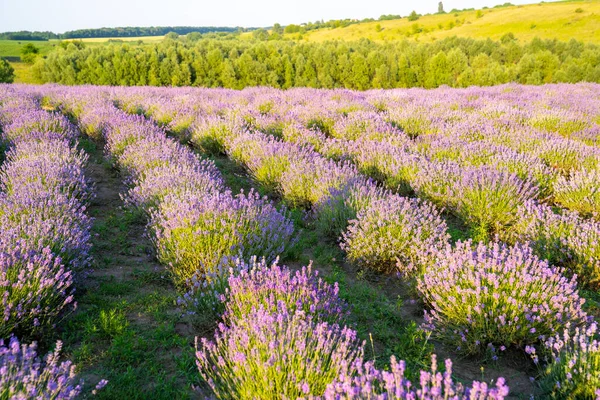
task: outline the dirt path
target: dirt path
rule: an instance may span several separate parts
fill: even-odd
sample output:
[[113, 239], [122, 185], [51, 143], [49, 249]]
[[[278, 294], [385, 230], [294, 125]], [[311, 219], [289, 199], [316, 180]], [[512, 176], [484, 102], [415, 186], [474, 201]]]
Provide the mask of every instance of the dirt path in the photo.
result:
[[125, 209], [120, 196], [126, 191], [122, 178], [103, 158], [102, 144], [82, 140], [82, 146], [91, 155], [86, 173], [95, 186], [96, 195], [87, 211], [95, 219], [92, 231], [94, 267], [77, 292], [78, 309], [61, 329], [67, 355], [76, 363], [89, 391], [100, 378], [109, 379], [109, 385], [99, 393], [98, 398], [157, 399], [176, 399], [205, 398], [192, 387], [201, 385], [194, 361], [194, 336], [204, 332], [198, 332], [182, 320], [181, 311], [176, 305], [177, 293], [164, 267], [155, 260], [150, 241], [144, 233], [146, 219], [143, 214]]

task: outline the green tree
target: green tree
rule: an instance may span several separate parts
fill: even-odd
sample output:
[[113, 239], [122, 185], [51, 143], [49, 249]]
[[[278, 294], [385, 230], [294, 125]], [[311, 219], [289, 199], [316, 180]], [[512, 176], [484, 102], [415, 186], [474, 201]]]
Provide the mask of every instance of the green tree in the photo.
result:
[[21, 56], [21, 60], [29, 64], [33, 64], [40, 51], [38, 47], [31, 43], [27, 43], [22, 47], [20, 52]]
[[415, 21], [419, 19], [420, 17], [420, 15], [416, 13], [417, 12], [413, 10], [408, 17], [408, 21]]
[[218, 82], [222, 73], [223, 63], [224, 60], [221, 51], [216, 48], [207, 53], [206, 60], [208, 65], [207, 72], [207, 79], [206, 86], [213, 87], [218, 86]]
[[426, 87], [431, 88], [437, 87], [441, 85], [449, 85], [451, 82], [451, 72], [448, 63], [448, 58], [445, 52], [441, 51], [429, 60], [427, 67]]
[[503, 34], [500, 40], [502, 44], [508, 44], [512, 42], [516, 41], [515, 35], [511, 32], [509, 32], [504, 34]]
[[369, 67], [367, 62], [365, 58], [361, 53], [356, 52], [351, 55], [352, 67], [352, 73], [353, 77], [352, 82], [353, 83], [352, 88], [360, 90], [365, 90], [370, 87], [371, 79], [369, 72]]
[[285, 26], [284, 32], [287, 34], [296, 33], [300, 32], [300, 26], [298, 25], [292, 24]]
[[85, 48], [85, 45], [82, 40], [72, 40], [70, 41], [62, 41], [58, 44], [62, 49], [67, 50], [71, 49], [72, 50], [81, 50]]
[[234, 65], [230, 59], [226, 59], [224, 63], [223, 67], [221, 71], [220, 79], [222, 83], [222, 86], [226, 88], [237, 89], [237, 79]]
[[447, 57], [447, 64], [448, 72], [450, 73], [453, 86], [462, 86], [459, 82], [459, 78], [462, 73], [467, 69], [468, 65], [468, 58], [464, 52], [459, 48], [454, 48], [448, 52]]
[[14, 70], [12, 66], [4, 59], [0, 59], [0, 83], [12, 83], [14, 80]]
[[273, 26], [273, 30], [272, 28], [273, 33], [275, 33], [279, 35], [282, 35], [284, 33], [284, 29], [283, 28], [279, 23], [275, 23]]
[[179, 38], [179, 34], [178, 34], [175, 32], [170, 32], [165, 35], [165, 39], [177, 40]]
[[262, 28], [260, 29], [254, 30], [252, 33], [254, 38], [258, 40], [268, 40], [269, 36], [269, 34], [267, 30]]
[[[133, 85], [167, 85], [222, 86], [240, 89], [247, 86], [264, 85], [286, 88], [300, 86], [331, 88], [343, 87], [361, 89], [397, 87], [435, 87], [443, 84], [461, 87], [473, 84], [492, 85], [514, 81], [526, 83], [539, 83], [571, 81], [600, 82], [600, 50], [594, 45], [575, 41], [565, 42], [538, 39], [521, 44], [507, 36], [504, 41], [479, 40], [454, 37], [425, 43], [403, 41], [378, 43], [367, 40], [347, 42], [301, 43], [278, 40], [269, 41], [241, 40], [229, 36], [226, 41], [219, 37], [196, 40], [166, 40], [153, 44], [117, 43], [105, 46], [84, 47], [78, 42], [64, 42], [44, 58], [38, 57], [33, 70], [42, 81], [70, 84]], [[417, 23], [412, 23], [416, 32], [423, 28]]]
[[191, 32], [186, 35], [186, 40], [193, 42], [200, 40], [202, 38], [202, 34], [198, 32]]

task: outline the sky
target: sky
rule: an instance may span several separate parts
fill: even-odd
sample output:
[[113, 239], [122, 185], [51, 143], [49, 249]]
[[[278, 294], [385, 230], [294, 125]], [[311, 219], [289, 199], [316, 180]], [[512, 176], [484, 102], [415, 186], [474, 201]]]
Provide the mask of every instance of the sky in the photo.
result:
[[[267, 27], [277, 22], [283, 25], [313, 21], [349, 18], [377, 18], [383, 14], [397, 14], [407, 16], [413, 9], [422, 14], [437, 12], [438, 0], [407, 1], [403, 0], [214, 0], [41, 0], [0, 0], [0, 32], [21, 30], [62, 32], [70, 30], [91, 28], [135, 26], [222, 26]], [[446, 11], [454, 9], [491, 7], [509, 0], [445, 0], [443, 4]], [[538, 2], [535, 0], [510, 0], [514, 4], [524, 4]]]

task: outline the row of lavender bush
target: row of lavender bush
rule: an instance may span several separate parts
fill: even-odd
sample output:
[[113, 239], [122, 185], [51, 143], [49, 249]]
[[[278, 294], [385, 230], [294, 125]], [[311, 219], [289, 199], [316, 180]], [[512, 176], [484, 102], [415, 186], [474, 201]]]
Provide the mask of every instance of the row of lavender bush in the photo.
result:
[[[598, 132], [595, 85], [553, 85], [539, 89], [508, 85], [496, 88], [458, 90], [369, 92], [292, 90], [284, 92], [268, 89], [256, 89], [237, 92], [218, 90], [208, 91], [174, 90], [167, 96], [159, 90], [122, 91], [117, 95], [125, 109], [150, 115], [169, 130], [191, 138], [197, 147], [210, 151], [224, 151], [223, 140], [233, 130], [245, 127], [303, 145], [307, 145], [329, 158], [352, 161], [361, 172], [381, 182], [400, 195], [416, 193], [458, 216], [470, 229], [471, 238], [488, 240], [497, 235], [509, 243], [524, 240], [530, 241], [537, 250], [544, 246], [544, 236], [532, 236], [532, 205], [543, 208], [570, 203], [587, 209], [561, 210], [556, 214], [572, 221], [579, 220], [569, 231], [554, 232], [555, 242], [562, 242], [559, 251], [568, 254], [560, 260], [549, 260], [579, 275], [582, 284], [595, 290], [600, 272], [600, 254], [597, 246], [587, 246], [598, 241], [599, 226], [587, 217], [596, 215], [599, 189], [596, 170], [600, 153], [595, 145]], [[268, 164], [255, 171], [267, 188], [275, 189], [269, 175], [276, 172]], [[245, 157], [249, 163], [262, 164], [251, 157]]]
[[237, 258], [229, 270], [225, 289], [214, 284], [204, 288], [205, 295], [212, 296], [218, 292], [217, 301], [222, 304], [222, 321], [213, 340], [202, 339], [201, 346], [197, 345], [197, 363], [201, 374], [218, 398], [303, 398], [348, 399], [370, 398], [389, 399], [441, 399], [446, 398], [503, 399], [509, 391], [501, 377], [493, 388], [477, 381], [467, 388], [451, 379], [452, 363], [446, 359], [446, 370], [443, 374], [437, 371], [434, 356], [431, 371], [421, 371], [419, 383], [413, 383], [406, 378], [404, 362], [392, 359], [392, 370], [388, 372], [376, 369], [373, 363], [364, 359], [364, 342], [359, 342], [356, 331], [344, 325], [348, 311], [348, 305], [338, 297], [338, 286], [324, 283], [310, 265], [294, 272], [275, 263], [271, 265], [253, 258], [248, 264]]
[[[445, 225], [433, 207], [393, 194], [378, 192], [384, 198], [365, 203], [363, 210], [355, 210], [356, 217], [342, 236], [342, 246], [351, 261], [360, 261], [364, 265], [385, 270], [395, 266], [407, 275], [417, 276], [417, 289], [429, 309], [426, 315], [427, 326], [441, 339], [455, 346], [460, 352], [475, 353], [485, 349], [505, 350], [509, 345], [523, 347], [538, 343], [560, 331], [568, 324], [580, 325], [588, 319], [582, 307], [584, 301], [578, 296], [575, 278], [566, 279], [559, 268], [551, 267], [532, 253], [528, 247], [508, 247], [498, 244], [473, 246], [470, 242], [457, 244], [455, 249], [448, 245]], [[245, 164], [256, 179], [261, 183], [260, 171], [276, 171], [276, 179], [266, 180], [285, 189], [286, 167], [293, 171], [295, 162], [306, 165], [305, 154], [312, 154], [311, 165], [327, 162], [329, 167], [313, 178], [311, 189], [322, 183], [327, 185], [331, 176], [336, 176], [335, 167], [339, 165], [331, 161], [321, 160], [308, 149], [278, 141], [262, 134], [245, 132], [228, 141], [224, 140], [222, 145], [233, 157]], [[330, 196], [341, 195], [341, 206], [346, 207], [350, 195], [334, 187], [321, 192]], [[349, 173], [348, 177], [356, 178], [358, 173]], [[283, 198], [288, 199], [285, 191], [280, 189]], [[323, 201], [332, 206], [331, 197]], [[316, 212], [322, 211], [322, 207], [315, 207]], [[426, 227], [439, 228], [428, 231]]]
[[[292, 277], [291, 272], [275, 265], [268, 269], [265, 260], [257, 264], [254, 260], [250, 267], [237, 258], [234, 262], [222, 259], [226, 264], [210, 271], [211, 279], [196, 279], [194, 287], [183, 299], [188, 308], [198, 309], [198, 303], [202, 303], [205, 313], [207, 302], [212, 308], [223, 309], [224, 324], [220, 325], [214, 344], [204, 339], [202, 349], [198, 353], [200, 371], [219, 398], [258, 397], [264, 398], [283, 395], [290, 398], [322, 394], [327, 387], [327, 398], [353, 398], [357, 396], [356, 389], [362, 385], [348, 386], [346, 381], [357, 378], [355, 374], [362, 364], [363, 345], [357, 344], [355, 331], [338, 326], [344, 319], [344, 307], [337, 297], [337, 288], [331, 290], [306, 269]], [[435, 368], [429, 378], [421, 381], [421, 388], [411, 389], [411, 383], [404, 378], [404, 371], [398, 368], [394, 372], [395, 384], [389, 384], [384, 388], [382, 379], [372, 390], [371, 396], [385, 396], [386, 391], [402, 397], [420, 395], [431, 398], [449, 395], [489, 398], [502, 398], [509, 392], [500, 379], [496, 389], [488, 389], [485, 384], [475, 383], [472, 389], [456, 385], [450, 380], [451, 366], [450, 360], [444, 388]], [[289, 185], [292, 195], [285, 198], [294, 206], [310, 206], [318, 202], [324, 202], [337, 188], [336, 183], [356, 193], [355, 200], [368, 203], [353, 189], [353, 185], [380, 195], [383, 199], [391, 194], [376, 189], [373, 183], [364, 179], [353, 179], [353, 170], [345, 176], [334, 172], [334, 178], [322, 184], [322, 188], [310, 192], [310, 173], [319, 183], [324, 173], [322, 158], [315, 153], [313, 159], [318, 167], [306, 172]], [[275, 150], [273, 157], [271, 183], [278, 185], [282, 167], [288, 166], [291, 160], [283, 160]], [[248, 148], [261, 148], [262, 144], [248, 140], [239, 142], [238, 155], [252, 161], [253, 154], [247, 155]], [[377, 381], [374, 370], [369, 363], [368, 374], [364, 379]], [[196, 208], [202, 207], [200, 203], [188, 201], [187, 205]], [[230, 278], [223, 278], [222, 271], [227, 273], [232, 264]], [[338, 192], [337, 197], [345, 202], [345, 192]], [[295, 159], [291, 165], [301, 166], [301, 160]], [[336, 163], [327, 161], [327, 167], [335, 168]], [[328, 324], [321, 321], [322, 317], [336, 323]], [[334, 378], [345, 379], [344, 383], [337, 383]], [[223, 147], [231, 148], [228, 144], [220, 142]], [[294, 368], [283, 367], [291, 362]], [[273, 354], [277, 342], [280, 348]], [[353, 207], [349, 205], [350, 213], [354, 213]], [[289, 156], [298, 156], [290, 151]], [[334, 209], [331, 204], [325, 208]]]
[[[352, 202], [350, 177], [356, 178], [355, 170], [345, 174], [337, 172], [349, 166], [315, 158], [315, 149], [335, 159], [356, 161], [348, 151], [349, 146], [368, 160], [367, 165], [358, 163], [360, 170], [389, 183], [396, 182], [396, 191], [414, 191], [446, 207], [450, 207], [484, 238], [491, 233], [503, 233], [510, 243], [526, 241], [543, 257], [551, 253], [565, 253], [570, 271], [548, 266], [520, 244], [511, 249], [503, 245], [477, 246], [459, 242], [457, 248], [439, 251], [416, 239], [417, 256], [427, 261], [417, 287], [431, 309], [427, 319], [432, 329], [463, 351], [476, 352], [490, 348], [503, 350], [508, 345], [524, 346], [545, 341], [546, 336], [557, 334], [567, 324], [579, 325], [587, 320], [573, 279], [565, 280], [563, 272], [583, 272], [582, 283], [594, 287], [597, 264], [595, 239], [600, 231], [594, 221], [586, 220], [574, 213], [554, 214], [550, 207], [537, 203], [533, 198], [546, 198], [551, 191], [554, 171], [559, 173], [558, 180], [573, 179], [577, 172], [577, 158], [583, 159], [585, 165], [594, 165], [594, 149], [568, 141], [552, 144], [538, 157], [526, 152], [511, 151], [496, 144], [478, 143], [457, 145], [451, 141], [427, 139], [407, 149], [407, 137], [386, 120], [373, 123], [373, 114], [356, 113], [355, 118], [340, 118], [330, 127], [313, 117], [303, 126], [298, 124], [297, 108], [286, 114], [271, 111], [290, 97], [271, 93], [245, 96], [241, 102], [247, 111], [237, 109], [238, 96], [218, 93], [219, 100], [232, 96], [234, 105], [214, 110], [195, 110], [200, 116], [199, 121], [192, 125], [194, 111], [173, 100], [165, 107], [148, 98], [141, 102], [135, 95], [125, 95], [130, 109], [160, 117], [173, 132], [189, 136], [193, 144], [206, 151], [226, 152], [246, 166], [258, 182], [295, 206], [313, 206], [313, 210], [323, 211], [317, 204], [328, 204], [325, 225], [336, 232], [357, 209], [347, 204]], [[381, 213], [374, 207], [364, 207], [372, 213], [372, 218], [360, 217], [352, 222], [363, 226], [362, 246], [354, 246], [363, 257], [353, 259], [384, 270], [395, 264], [404, 272], [413, 272], [421, 263], [410, 262], [411, 252], [404, 244], [412, 232], [388, 228], [388, 220], [406, 219], [406, 212]], [[578, 373], [572, 384], [590, 388], [589, 374]], [[542, 211], [559, 221], [548, 229], [544, 219], [537, 218]], [[381, 201], [385, 208], [403, 209], [398, 197], [392, 202]], [[464, 309], [465, 294], [472, 292], [473, 284], [481, 287], [467, 303], [472, 305]], [[308, 147], [284, 145], [273, 137], [280, 137]], [[516, 275], [505, 285], [498, 285], [507, 272]], [[434, 267], [441, 259], [446, 269], [434, 272]], [[305, 106], [305, 98], [290, 100], [296, 105]], [[429, 148], [435, 146], [442, 157], [438, 160]], [[391, 174], [381, 171], [391, 165], [397, 169]], [[555, 357], [553, 366], [564, 366], [560, 357]], [[371, 202], [369, 196], [362, 195], [363, 207]], [[564, 219], [571, 222], [570, 229], [565, 229]], [[269, 94], [273, 94], [274, 101], [264, 101]], [[460, 163], [452, 158], [470, 158]], [[346, 251], [354, 249], [343, 242]], [[448, 289], [448, 281], [457, 293]], [[336, 138], [336, 128], [343, 136]], [[424, 214], [435, 217], [435, 211]], [[383, 152], [387, 159], [379, 160]], [[551, 232], [558, 225], [558, 232]]]
[[[564, 255], [573, 271], [587, 271], [584, 282], [593, 284], [596, 263], [594, 235], [596, 224], [585, 212], [556, 214], [539, 200], [557, 204], [555, 178], [573, 182], [578, 172], [596, 167], [594, 124], [585, 125], [586, 133], [565, 131], [562, 124], [557, 135], [542, 131], [531, 122], [533, 118], [506, 102], [524, 106], [518, 95], [529, 95], [518, 86], [507, 86], [504, 94], [499, 88], [444, 92], [430, 105], [411, 91], [375, 92], [364, 94], [350, 92], [297, 90], [285, 92], [263, 89], [240, 92], [179, 89], [171, 91], [158, 89], [118, 90], [110, 94], [119, 99], [118, 106], [130, 112], [144, 113], [206, 151], [226, 152], [247, 166], [257, 180], [293, 206], [310, 208], [334, 236], [341, 232], [351, 217], [358, 216], [351, 224], [364, 223], [362, 245], [369, 261], [378, 255], [368, 255], [377, 242], [384, 251], [397, 251], [389, 265], [375, 260], [372, 265], [385, 271], [398, 263], [403, 270], [416, 272], [418, 289], [430, 310], [427, 321], [438, 334], [468, 353], [488, 348], [488, 343], [501, 350], [507, 345], [528, 346], [549, 343], [547, 337], [568, 336], [572, 329], [587, 320], [573, 279], [563, 278], [564, 271], [549, 265], [523, 246], [457, 244], [455, 248], [442, 241], [439, 247], [423, 251], [429, 236], [411, 236], [419, 216], [410, 200], [383, 191], [358, 174], [357, 169], [344, 161], [352, 144], [371, 157], [371, 165], [357, 163], [359, 170], [406, 192], [417, 191], [422, 168], [434, 170], [422, 195], [451, 208], [468, 222], [471, 217], [476, 227], [486, 216], [485, 209], [491, 200], [510, 211], [497, 213], [502, 227], [483, 226], [486, 234], [501, 233], [532, 244], [538, 255]], [[558, 380], [563, 388], [587, 388], [589, 395], [598, 385], [589, 379], [595, 375], [576, 370], [559, 352], [547, 359], [557, 370], [566, 369], [569, 375]], [[505, 157], [488, 149], [493, 144], [516, 150]], [[563, 88], [581, 96], [590, 92], [585, 85]], [[460, 112], [440, 110], [442, 103], [455, 101]], [[371, 120], [384, 118], [384, 128], [369, 129]], [[462, 185], [472, 191], [464, 200], [455, 191]], [[315, 150], [343, 161], [335, 163], [318, 156]], [[595, 346], [563, 346], [584, 353]], [[385, 168], [398, 163], [400, 173], [385, 173]], [[566, 105], [550, 95], [551, 105], [557, 108]], [[499, 110], [489, 108], [490, 99], [499, 99]], [[593, 108], [584, 108], [578, 117], [593, 115]], [[436, 210], [425, 208], [424, 216], [436, 218]], [[479, 161], [456, 161], [472, 153]], [[386, 147], [386, 151], [371, 151], [367, 145]], [[349, 126], [341, 139], [335, 137], [344, 125]], [[401, 226], [395, 231], [384, 225], [396, 219], [392, 226]], [[596, 343], [593, 333], [585, 337], [588, 343]], [[445, 137], [452, 140], [432, 151]], [[279, 135], [295, 145], [271, 138]], [[413, 241], [414, 257], [405, 241]], [[482, 142], [480, 154], [467, 146], [475, 147]], [[533, 96], [539, 102], [545, 98], [534, 92]], [[537, 144], [544, 150], [533, 155]], [[544, 224], [555, 216], [556, 223]], [[525, 135], [523, 127], [532, 128]]]
[[92, 91], [81, 93], [56, 93], [54, 101], [77, 118], [83, 131], [92, 136], [106, 141], [106, 154], [124, 175], [130, 190], [123, 196], [126, 203], [145, 212], [149, 218], [148, 231], [155, 245], [157, 257], [170, 270], [177, 285], [182, 288], [190, 285], [197, 276], [210, 276], [221, 260], [235, 255], [248, 256], [257, 254], [271, 260], [284, 251], [293, 239], [293, 225], [285, 209], [279, 211], [265, 198], [254, 192], [234, 194], [225, 188], [219, 172], [211, 161], [199, 159], [191, 150], [167, 137], [164, 130], [142, 116], [128, 114], [117, 108], [108, 96], [98, 95]]
[[[36, 343], [20, 345], [17, 337], [42, 339], [59, 320], [76, 307], [73, 295], [75, 282], [83, 277], [90, 262], [90, 236], [91, 220], [85, 213], [87, 202], [94, 193], [83, 172], [88, 157], [76, 148], [78, 132], [64, 116], [42, 110], [39, 97], [32, 94], [26, 89], [1, 86], [0, 91], [0, 126], [4, 145], [8, 148], [0, 173], [0, 300], [3, 318], [0, 328], [0, 398], [48, 398], [68, 399], [78, 397], [84, 382], [76, 380], [74, 367], [69, 361], [59, 362], [61, 343], [57, 343], [54, 352], [49, 354], [43, 362], [37, 357]], [[100, 388], [107, 383], [102, 380], [96, 388]]]
[[[214, 308], [216, 303], [224, 304], [223, 316], [225, 323], [220, 326], [214, 343], [204, 340], [198, 364], [202, 374], [219, 398], [284, 396], [292, 398], [308, 396], [326, 392], [325, 398], [387, 397], [408, 398], [415, 396], [438, 398], [449, 396], [480, 398], [502, 398], [509, 392], [502, 379], [498, 381], [497, 388], [488, 390], [487, 385], [476, 382], [467, 390], [451, 381], [451, 362], [447, 359], [443, 385], [433, 359], [433, 373], [422, 372], [421, 387], [415, 387], [404, 377], [404, 369], [392, 358], [393, 372], [387, 376], [356, 355], [356, 349], [363, 353], [363, 345], [357, 345], [355, 331], [342, 328], [342, 338], [338, 338], [340, 326], [344, 320], [343, 307], [337, 297], [337, 290], [323, 290], [323, 283], [310, 276], [310, 268], [292, 276], [289, 270], [274, 265], [269, 269], [265, 262], [248, 266], [238, 259], [227, 284], [219, 283], [198, 288], [200, 299], [187, 295], [185, 301], [197, 307], [199, 301]], [[420, 265], [414, 258], [421, 257], [414, 243], [430, 243], [434, 248], [441, 248], [447, 240], [446, 229], [437, 212], [431, 206], [378, 189], [372, 181], [362, 178], [351, 166], [328, 161], [309, 149], [279, 141], [259, 133], [252, 133], [232, 124], [221, 128], [220, 135], [212, 138], [212, 145], [225, 151], [234, 159], [246, 166], [258, 183], [273, 194], [280, 194], [285, 201], [295, 207], [311, 208], [319, 221], [334, 235], [339, 234], [351, 218], [364, 209], [369, 210], [390, 207], [395, 209], [381, 218], [396, 230], [398, 241], [387, 242], [395, 236], [381, 237], [376, 246], [386, 246], [391, 253], [403, 255], [409, 266]], [[226, 121], [216, 119], [216, 127], [200, 121], [204, 129], [219, 130]], [[295, 364], [291, 381], [289, 372], [280, 370], [289, 362]], [[191, 139], [199, 148], [197, 126]], [[440, 226], [436, 233], [428, 232], [424, 226]], [[402, 246], [403, 238], [418, 237]], [[299, 348], [288, 348], [290, 343], [299, 343]], [[325, 321], [335, 325], [314, 324]], [[243, 335], [243, 340], [239, 344], [237, 335]], [[215, 301], [215, 293], [221, 293], [227, 288]], [[277, 342], [280, 347], [273, 354]], [[371, 202], [380, 203], [373, 208]], [[320, 335], [308, 335], [314, 331]]]

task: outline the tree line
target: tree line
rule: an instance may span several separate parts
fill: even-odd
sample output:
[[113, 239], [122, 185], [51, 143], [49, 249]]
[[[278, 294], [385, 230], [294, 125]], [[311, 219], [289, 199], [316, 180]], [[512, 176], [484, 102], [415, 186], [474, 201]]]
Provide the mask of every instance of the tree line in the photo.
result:
[[[53, 39], [69, 39], [92, 38], [108, 38], [129, 37], [152, 36], [163, 36], [171, 32], [183, 35], [193, 32], [203, 33], [218, 32], [235, 32], [247, 29], [235, 27], [214, 27], [210, 26], [204, 27], [180, 26], [166, 26], [164, 27], [122, 27], [110, 28], [82, 29], [65, 32], [61, 34], [57, 34], [52, 32], [25, 31], [0, 33], [0, 39], [5, 40], [34, 40], [43, 41]], [[251, 30], [256, 28], [246, 28]]]
[[377, 43], [365, 39], [355, 42], [336, 41], [320, 43], [311, 42], [203, 39], [196, 41], [177, 39], [167, 39], [155, 44], [116, 44], [94, 47], [83, 47], [70, 44], [53, 51], [44, 59], [39, 59], [33, 68], [41, 81], [68, 84], [185, 86], [221, 87], [239, 89], [249, 86], [265, 85], [280, 88], [303, 86], [319, 88], [346, 88], [362, 90], [373, 88], [419, 87], [434, 88], [443, 85], [462, 87], [473, 85], [487, 86], [511, 82], [538, 84], [557, 82], [600, 82], [600, 47], [573, 40], [566, 42], [536, 39], [530, 42], [521, 44], [508, 33], [500, 41], [467, 39], [455, 37], [428, 43], [410, 41]]
[[60, 39], [59, 35], [53, 32], [47, 31], [40, 32], [40, 31], [17, 31], [13, 32], [4, 32], [0, 33], [0, 40], [17, 40], [40, 41], [46, 41], [52, 39]]

